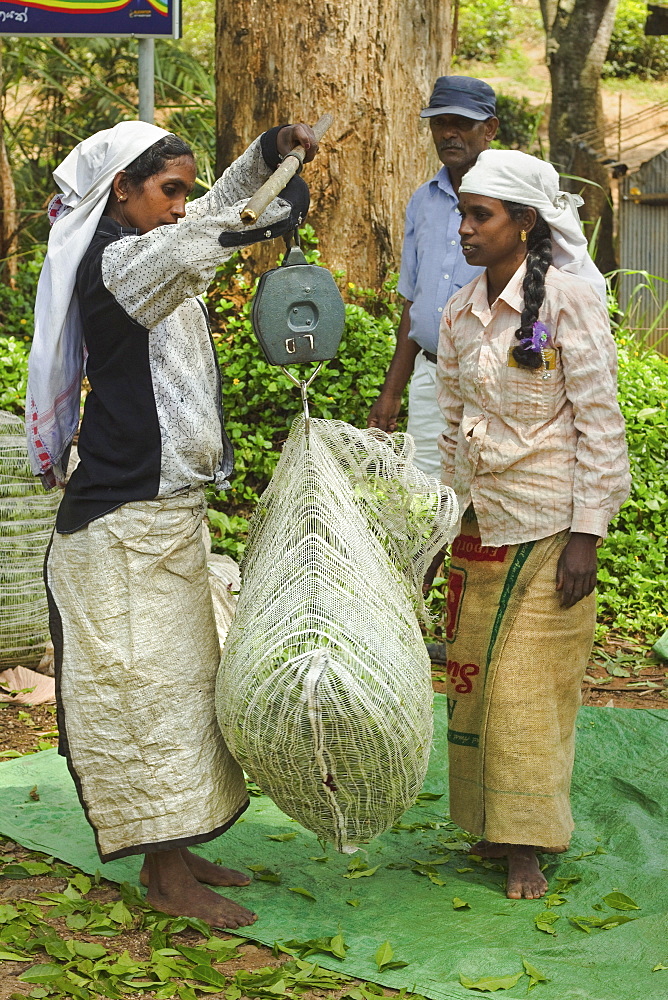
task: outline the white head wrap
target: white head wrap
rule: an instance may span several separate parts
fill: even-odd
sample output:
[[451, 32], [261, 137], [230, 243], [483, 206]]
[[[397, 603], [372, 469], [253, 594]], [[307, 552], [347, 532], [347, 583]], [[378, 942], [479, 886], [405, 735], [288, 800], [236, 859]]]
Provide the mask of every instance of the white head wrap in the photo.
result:
[[472, 193], [534, 207], [551, 229], [554, 267], [578, 275], [591, 284], [605, 303], [606, 299], [605, 279], [588, 254], [586, 237], [583, 233], [577, 208], [584, 203], [580, 196], [559, 190], [559, 175], [550, 163], [516, 150], [486, 150], [481, 153], [473, 166], [463, 177], [460, 187], [460, 193]]
[[79, 143], [54, 172], [54, 178], [62, 192], [49, 206], [49, 218], [53, 223], [46, 256], [39, 280], [35, 305], [35, 331], [30, 355], [26, 416], [28, 446], [33, 473], [45, 477], [45, 485], [54, 485], [65, 477], [60, 462], [77, 429], [83, 361], [83, 334], [75, 288], [77, 268], [92, 239], [109, 197], [114, 176], [168, 132], [151, 124], [137, 121], [125, 121], [97, 133]]

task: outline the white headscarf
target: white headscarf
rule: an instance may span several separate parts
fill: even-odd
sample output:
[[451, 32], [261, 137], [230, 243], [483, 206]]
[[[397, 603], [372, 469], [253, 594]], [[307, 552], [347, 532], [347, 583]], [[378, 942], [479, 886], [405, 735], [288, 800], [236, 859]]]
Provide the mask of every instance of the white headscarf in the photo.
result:
[[584, 203], [580, 196], [559, 190], [559, 175], [550, 163], [516, 150], [484, 150], [478, 157], [477, 161], [464, 176], [460, 186], [460, 193], [472, 193], [534, 207], [551, 229], [554, 267], [578, 275], [591, 284], [605, 303], [606, 299], [605, 279], [588, 254], [586, 238], [582, 230], [577, 208]]
[[30, 355], [26, 416], [28, 447], [33, 473], [44, 477], [45, 485], [52, 486], [63, 480], [65, 471], [60, 462], [77, 429], [83, 362], [83, 334], [75, 286], [77, 268], [93, 237], [109, 197], [114, 176], [168, 132], [151, 124], [137, 121], [124, 121], [112, 128], [98, 132], [77, 145], [54, 172], [54, 178], [62, 192], [49, 206], [49, 217], [53, 224], [45, 260], [40, 274], [35, 305], [35, 331]]

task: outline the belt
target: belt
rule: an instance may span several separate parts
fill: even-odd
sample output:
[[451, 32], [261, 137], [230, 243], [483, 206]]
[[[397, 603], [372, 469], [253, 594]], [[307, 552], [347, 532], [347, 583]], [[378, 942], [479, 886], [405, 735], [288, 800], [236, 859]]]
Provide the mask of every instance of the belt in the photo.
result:
[[426, 350], [422, 349], [421, 353], [433, 364], [437, 364], [437, 355], [434, 354]]

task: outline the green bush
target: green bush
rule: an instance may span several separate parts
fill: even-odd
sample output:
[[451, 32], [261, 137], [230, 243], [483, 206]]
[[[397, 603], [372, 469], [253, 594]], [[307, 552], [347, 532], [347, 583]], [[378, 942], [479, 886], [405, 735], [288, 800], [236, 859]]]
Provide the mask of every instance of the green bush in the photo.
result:
[[0, 329], [4, 336], [13, 336], [31, 340], [33, 332], [33, 312], [38, 278], [43, 261], [43, 253], [39, 251], [20, 258], [18, 271], [15, 281], [15, 288], [0, 282]]
[[12, 412], [23, 417], [27, 384], [29, 344], [23, 339], [18, 339], [12, 336], [0, 336], [0, 410]]
[[496, 138], [492, 144], [492, 148], [513, 149], [518, 149], [528, 152], [533, 152], [537, 142], [537, 133], [544, 114], [543, 109], [533, 107], [526, 97], [518, 98], [497, 92], [496, 104], [499, 121], [499, 128]]
[[611, 526], [610, 534], [600, 551], [599, 572], [599, 621], [603, 627], [630, 634], [644, 632], [652, 641], [668, 627], [668, 534], [666, 528], [668, 517], [668, 360], [652, 351], [642, 354], [622, 342], [619, 348], [619, 400], [626, 423], [632, 481], [632, 494]]
[[455, 56], [458, 62], [475, 60], [485, 62], [492, 62], [498, 59], [513, 34], [512, 19], [512, 3], [508, 0], [462, 0], [459, 9], [458, 34]]
[[665, 76], [668, 71], [668, 38], [661, 36], [645, 36], [644, 27], [647, 16], [647, 3], [642, 0], [620, 0], [617, 10], [613, 31], [602, 75], [606, 77], [626, 78], [636, 76], [642, 79], [655, 79]]

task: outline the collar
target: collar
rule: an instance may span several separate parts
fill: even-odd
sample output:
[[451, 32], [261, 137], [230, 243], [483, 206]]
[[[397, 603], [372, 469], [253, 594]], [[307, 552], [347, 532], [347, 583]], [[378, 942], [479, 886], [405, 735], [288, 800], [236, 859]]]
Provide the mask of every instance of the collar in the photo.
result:
[[437, 187], [441, 190], [457, 204], [458, 198], [454, 191], [451, 181], [449, 173], [446, 167], [442, 166], [435, 176], [429, 182], [431, 192]]
[[116, 220], [109, 216], [103, 215], [100, 219], [96, 229], [96, 233], [109, 236], [123, 237], [128, 236], [137, 236], [141, 234], [137, 228], [125, 227]]
[[[491, 320], [491, 310], [495, 303], [489, 304], [488, 297], [487, 273], [486, 269], [476, 280], [470, 296], [469, 303], [471, 311], [485, 326]], [[526, 270], [526, 263], [524, 260], [495, 301], [502, 300], [515, 311], [521, 314], [523, 303], [523, 295], [522, 286]]]
[[523, 261], [500, 294], [499, 297], [514, 310], [521, 313], [523, 305], [523, 293], [522, 286], [526, 272], [526, 261]]

